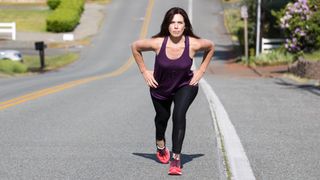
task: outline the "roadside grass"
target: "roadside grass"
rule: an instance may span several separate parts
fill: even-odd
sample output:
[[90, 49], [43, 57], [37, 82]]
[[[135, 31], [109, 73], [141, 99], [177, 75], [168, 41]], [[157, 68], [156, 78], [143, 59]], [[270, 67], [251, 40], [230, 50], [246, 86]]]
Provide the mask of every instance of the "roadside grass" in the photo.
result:
[[25, 73], [28, 71], [28, 67], [26, 65], [19, 62], [17, 62], [9, 60], [0, 60], [0, 71], [1, 73], [11, 75]]
[[267, 53], [260, 54], [259, 56], [255, 57], [254, 58], [254, 64], [258, 66], [267, 66], [282, 65], [289, 64], [293, 62], [294, 60], [294, 55], [293, 55], [289, 53], [285, 53], [283, 50], [279, 49], [280, 50], [272, 50], [271, 52]]
[[[256, 58], [255, 56], [251, 56], [249, 59], [249, 64], [247, 65], [256, 66], [268, 66], [283, 65], [287, 65], [292, 64], [295, 60], [296, 59], [295, 55], [288, 53], [285, 52], [285, 50], [280, 48], [281, 49], [272, 50], [271, 52], [267, 53], [259, 54]], [[309, 61], [320, 61], [320, 50], [319, 50], [312, 53], [305, 53], [303, 54], [303, 58]], [[245, 64], [247, 63], [245, 58], [244, 55], [241, 59], [241, 61], [244, 65]]]
[[223, 164], [224, 164], [227, 177], [227, 180], [231, 180], [232, 178], [232, 174], [229, 160], [227, 155], [226, 148], [225, 148], [223, 136], [221, 132], [220, 128], [217, 123], [216, 125], [217, 125], [218, 134], [219, 133], [221, 149], [223, 156]]
[[42, 70], [40, 67], [40, 63], [39, 56], [24, 56], [24, 61], [23, 63], [11, 61], [12, 60], [0, 60], [0, 74], [13, 75], [30, 73], [37, 72], [49, 71], [54, 70], [72, 63], [78, 59], [79, 58], [79, 54], [75, 53], [67, 53], [62, 55], [54, 56], [46, 56], [45, 59], [45, 63], [46, 67]]
[[1, 23], [2, 22], [16, 22], [17, 31], [32, 32], [46, 32], [46, 18], [49, 14], [51, 12], [48, 8], [48, 10], [44, 10], [38, 9], [40, 10], [28, 9], [1, 9], [0, 14]]
[[[43, 71], [44, 71], [54, 70], [67, 65], [70, 64], [75, 61], [79, 58], [79, 54], [75, 53], [66, 53], [66, 54], [55, 56], [46, 56], [45, 59], [45, 68]], [[27, 69], [31, 72], [35, 72], [42, 71], [41, 69], [40, 68], [40, 61], [39, 56], [24, 56], [24, 64], [29, 68]]]

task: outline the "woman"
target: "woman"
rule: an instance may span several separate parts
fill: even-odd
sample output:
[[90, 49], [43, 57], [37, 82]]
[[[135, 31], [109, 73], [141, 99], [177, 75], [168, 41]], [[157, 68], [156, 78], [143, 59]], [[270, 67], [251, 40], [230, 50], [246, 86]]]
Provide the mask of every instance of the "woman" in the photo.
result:
[[[186, 115], [187, 111], [197, 94], [198, 90], [198, 83], [205, 71], [214, 53], [214, 44], [208, 40], [200, 38], [193, 33], [191, 24], [187, 14], [182, 8], [175, 7], [168, 10], [163, 20], [160, 32], [149, 39], [144, 39], [136, 41], [131, 46], [133, 55], [142, 75], [150, 89], [151, 98], [156, 112], [155, 120], [156, 134], [156, 143], [157, 151], [156, 156], [161, 163], [167, 164], [170, 159], [170, 153], [166, 145], [165, 132], [167, 127], [167, 123], [171, 115], [171, 106], [174, 102], [172, 117], [173, 122], [172, 141], [172, 150], [173, 156], [170, 165], [168, 174], [173, 175], [182, 175], [180, 155], [185, 134], [186, 124]], [[154, 71], [149, 70], [145, 65], [142, 53], [144, 51], [153, 51], [156, 53]], [[191, 71], [193, 58], [198, 51], [204, 51], [203, 60], [198, 70]]]

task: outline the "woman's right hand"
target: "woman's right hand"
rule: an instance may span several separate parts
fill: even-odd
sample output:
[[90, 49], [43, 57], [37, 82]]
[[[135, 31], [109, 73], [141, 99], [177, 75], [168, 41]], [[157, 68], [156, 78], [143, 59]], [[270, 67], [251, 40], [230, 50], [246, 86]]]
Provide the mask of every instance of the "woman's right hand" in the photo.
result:
[[152, 88], [157, 88], [158, 84], [153, 75], [153, 71], [151, 71], [145, 70], [142, 74], [148, 86]]

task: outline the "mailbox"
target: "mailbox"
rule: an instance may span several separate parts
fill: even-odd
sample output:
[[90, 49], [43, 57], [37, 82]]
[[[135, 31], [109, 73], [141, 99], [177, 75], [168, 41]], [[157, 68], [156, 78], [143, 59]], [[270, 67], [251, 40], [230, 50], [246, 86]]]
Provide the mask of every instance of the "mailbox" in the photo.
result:
[[35, 50], [40, 50], [40, 51], [45, 49], [47, 47], [46, 44], [45, 45], [43, 41], [39, 41], [41, 42], [35, 42]]
[[38, 50], [39, 51], [40, 61], [41, 69], [44, 69], [45, 65], [45, 54], [44, 49], [48, 46], [42, 41], [38, 41], [40, 42], [35, 42], [35, 50]]

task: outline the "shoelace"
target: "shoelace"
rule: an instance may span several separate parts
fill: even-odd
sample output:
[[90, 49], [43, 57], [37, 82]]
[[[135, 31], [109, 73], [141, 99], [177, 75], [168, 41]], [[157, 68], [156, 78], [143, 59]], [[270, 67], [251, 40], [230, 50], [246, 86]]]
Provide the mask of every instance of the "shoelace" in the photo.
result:
[[159, 153], [160, 153], [161, 157], [162, 156], [166, 155], [166, 148], [165, 147], [162, 149], [157, 148]]
[[174, 167], [180, 167], [180, 160], [173, 159], [175, 160], [171, 161], [171, 165], [169, 166]]

